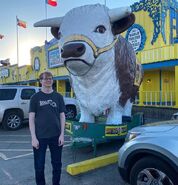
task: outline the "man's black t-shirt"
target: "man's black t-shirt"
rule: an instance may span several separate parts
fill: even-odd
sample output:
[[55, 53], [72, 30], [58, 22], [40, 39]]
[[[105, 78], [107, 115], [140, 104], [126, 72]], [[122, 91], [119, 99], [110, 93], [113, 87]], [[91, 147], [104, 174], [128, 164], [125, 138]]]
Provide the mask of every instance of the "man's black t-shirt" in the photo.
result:
[[52, 137], [59, 136], [61, 132], [60, 115], [60, 113], [65, 112], [65, 106], [63, 98], [60, 94], [54, 91], [52, 93], [48, 94], [45, 93], [41, 91], [32, 96], [30, 101], [30, 105], [29, 112], [34, 112], [35, 114], [35, 129], [37, 138], [48, 138]]

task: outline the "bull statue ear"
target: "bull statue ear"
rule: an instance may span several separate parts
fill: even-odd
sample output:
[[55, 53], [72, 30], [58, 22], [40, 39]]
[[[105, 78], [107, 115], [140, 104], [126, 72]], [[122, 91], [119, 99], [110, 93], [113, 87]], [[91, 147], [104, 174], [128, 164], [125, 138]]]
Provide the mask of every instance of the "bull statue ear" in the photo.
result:
[[112, 26], [112, 31], [114, 35], [116, 35], [123, 32], [129, 28], [135, 21], [135, 16], [132, 12], [131, 8], [129, 7], [119, 7], [121, 8], [110, 9], [109, 11], [109, 15]]
[[59, 32], [59, 27], [51, 27], [51, 32], [54, 37], [59, 40], [60, 38], [59, 37], [58, 30]]
[[112, 27], [112, 31], [114, 35], [120, 34], [121, 33], [128, 29], [128, 28], [134, 24], [135, 20], [135, 16], [133, 13], [128, 16], [121, 19], [117, 21], [113, 22]]

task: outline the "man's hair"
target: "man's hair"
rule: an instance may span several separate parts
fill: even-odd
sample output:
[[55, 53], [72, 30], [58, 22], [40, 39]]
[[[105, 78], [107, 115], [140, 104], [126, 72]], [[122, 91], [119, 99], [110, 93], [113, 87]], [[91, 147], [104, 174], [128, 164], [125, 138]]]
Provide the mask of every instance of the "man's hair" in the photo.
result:
[[48, 71], [46, 71], [42, 73], [39, 75], [39, 78], [40, 80], [44, 78], [42, 77], [53, 77], [52, 73]]

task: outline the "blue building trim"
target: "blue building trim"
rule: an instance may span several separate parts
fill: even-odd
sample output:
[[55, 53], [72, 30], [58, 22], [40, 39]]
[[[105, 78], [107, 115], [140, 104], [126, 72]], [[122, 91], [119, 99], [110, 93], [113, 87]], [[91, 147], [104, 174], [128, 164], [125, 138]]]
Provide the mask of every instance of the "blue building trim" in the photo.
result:
[[159, 69], [167, 67], [173, 67], [178, 65], [178, 60], [168, 60], [170, 61], [158, 62], [147, 64], [142, 64], [143, 70], [155, 69]]
[[70, 77], [66, 75], [67, 76], [59, 76], [52, 78], [55, 80], [69, 80]]
[[[30, 83], [34, 83], [40, 81], [37, 79], [33, 79], [35, 80], [22, 81], [18, 82], [14, 82], [6, 83], [8, 85], [22, 85]], [[69, 80], [70, 78], [70, 77], [66, 75], [67, 76], [57, 76], [52, 79], [56, 80]]]

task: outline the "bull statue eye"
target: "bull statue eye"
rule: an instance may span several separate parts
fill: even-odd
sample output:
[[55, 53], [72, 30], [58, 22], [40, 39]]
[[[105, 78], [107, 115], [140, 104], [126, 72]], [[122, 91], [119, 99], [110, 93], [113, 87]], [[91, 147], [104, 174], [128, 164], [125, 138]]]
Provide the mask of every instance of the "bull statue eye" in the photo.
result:
[[105, 33], [106, 29], [105, 26], [101, 25], [100, 25], [96, 27], [95, 32], [102, 33], [102, 34]]

